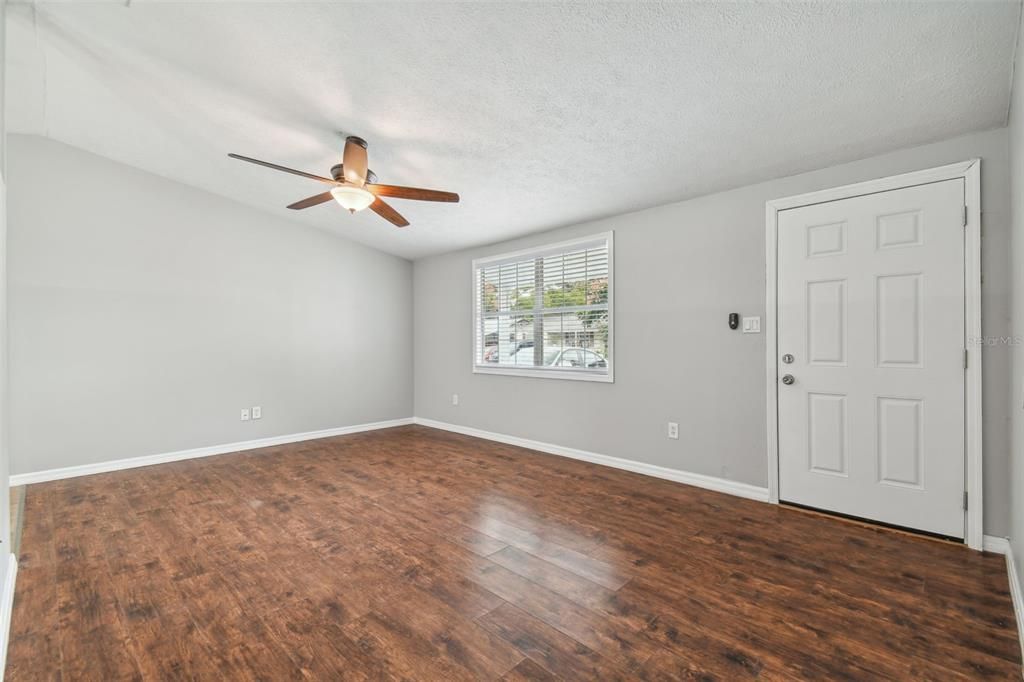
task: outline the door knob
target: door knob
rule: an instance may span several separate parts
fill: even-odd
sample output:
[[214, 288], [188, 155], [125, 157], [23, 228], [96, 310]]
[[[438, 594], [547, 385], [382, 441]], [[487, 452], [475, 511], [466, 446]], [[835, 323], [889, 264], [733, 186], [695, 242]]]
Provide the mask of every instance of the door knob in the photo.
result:
[[786, 385], [791, 385], [795, 382], [795, 378], [790, 374], [787, 374], [782, 377], [782, 383]]

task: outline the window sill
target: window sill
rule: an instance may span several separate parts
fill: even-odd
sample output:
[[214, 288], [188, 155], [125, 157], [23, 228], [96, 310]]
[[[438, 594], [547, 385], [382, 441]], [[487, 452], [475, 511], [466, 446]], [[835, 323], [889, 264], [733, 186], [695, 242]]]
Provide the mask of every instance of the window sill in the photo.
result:
[[520, 369], [508, 367], [490, 367], [474, 365], [473, 374], [485, 374], [513, 376], [531, 378], [554, 379], [608, 383], [614, 383], [612, 371], [605, 373], [532, 369]]

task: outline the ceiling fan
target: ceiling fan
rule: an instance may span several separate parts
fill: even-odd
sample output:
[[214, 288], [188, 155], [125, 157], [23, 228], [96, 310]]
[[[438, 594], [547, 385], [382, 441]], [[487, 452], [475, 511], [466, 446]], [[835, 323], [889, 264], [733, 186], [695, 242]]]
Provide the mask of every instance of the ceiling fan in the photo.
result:
[[293, 203], [286, 208], [297, 210], [308, 208], [334, 199], [351, 213], [368, 208], [398, 227], [408, 226], [409, 222], [380, 197], [388, 197], [422, 201], [459, 202], [459, 194], [428, 189], [378, 184], [376, 175], [367, 167], [367, 141], [355, 136], [347, 136], [342, 162], [331, 168], [331, 178], [324, 177], [233, 153], [227, 155], [233, 158], [312, 179], [332, 186], [330, 190]]

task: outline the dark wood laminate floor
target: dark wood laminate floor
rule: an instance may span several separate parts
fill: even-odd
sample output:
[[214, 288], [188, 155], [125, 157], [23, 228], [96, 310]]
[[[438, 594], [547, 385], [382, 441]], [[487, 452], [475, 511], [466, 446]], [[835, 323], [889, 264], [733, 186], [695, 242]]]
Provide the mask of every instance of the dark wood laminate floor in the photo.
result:
[[505, 680], [602, 679], [1021, 679], [1020, 655], [1003, 557], [836, 520], [422, 427], [413, 426], [29, 486], [7, 668], [7, 680], [340, 679]]

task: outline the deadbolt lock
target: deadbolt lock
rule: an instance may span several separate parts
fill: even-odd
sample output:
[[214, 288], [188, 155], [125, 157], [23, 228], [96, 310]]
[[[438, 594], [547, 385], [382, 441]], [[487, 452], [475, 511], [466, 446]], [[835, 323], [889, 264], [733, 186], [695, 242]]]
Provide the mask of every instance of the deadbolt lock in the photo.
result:
[[794, 361], [794, 356], [791, 354], [786, 354], [782, 356], [782, 362], [786, 364], [792, 364]]

